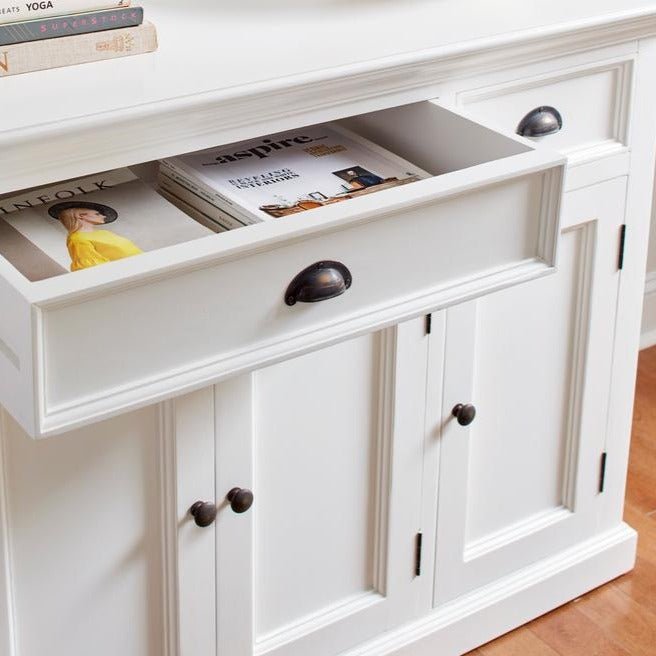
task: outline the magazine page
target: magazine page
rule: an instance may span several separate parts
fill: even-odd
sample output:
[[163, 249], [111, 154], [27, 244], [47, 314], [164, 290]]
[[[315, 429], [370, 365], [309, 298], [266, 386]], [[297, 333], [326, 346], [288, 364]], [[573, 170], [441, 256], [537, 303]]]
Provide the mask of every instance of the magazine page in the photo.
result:
[[166, 161], [216, 191], [218, 197], [224, 196], [258, 218], [264, 220], [309, 210], [422, 179], [428, 175], [411, 164], [351, 132], [330, 124], [326, 124], [268, 136], [250, 141], [189, 154]]
[[29, 280], [36, 281], [130, 257], [146, 252], [213, 234], [213, 231], [201, 225], [172, 205], [140, 180], [135, 180], [112, 188], [49, 203], [0, 216], [0, 254]]

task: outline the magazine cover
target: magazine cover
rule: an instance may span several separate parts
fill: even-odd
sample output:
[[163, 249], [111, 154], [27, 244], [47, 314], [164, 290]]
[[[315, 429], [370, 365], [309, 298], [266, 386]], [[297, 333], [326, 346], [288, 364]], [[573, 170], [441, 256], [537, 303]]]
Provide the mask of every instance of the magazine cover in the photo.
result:
[[325, 124], [296, 130], [223, 147], [205, 150], [166, 160], [167, 165], [198, 181], [215, 192], [218, 201], [238, 205], [257, 218], [264, 220], [296, 213], [342, 201], [425, 178], [428, 174], [406, 161], [347, 130], [332, 124]]
[[107, 190], [123, 183], [139, 179], [129, 168], [120, 168], [79, 178], [62, 181], [55, 184], [46, 185], [0, 195], [0, 216], [22, 210], [40, 206], [58, 200], [68, 200], [79, 195], [84, 195], [101, 190]]
[[40, 205], [7, 214], [0, 214], [0, 254], [30, 281], [36, 281], [97, 266], [168, 246], [213, 234], [213, 231], [201, 225], [172, 205], [140, 180], [134, 180], [114, 187]]

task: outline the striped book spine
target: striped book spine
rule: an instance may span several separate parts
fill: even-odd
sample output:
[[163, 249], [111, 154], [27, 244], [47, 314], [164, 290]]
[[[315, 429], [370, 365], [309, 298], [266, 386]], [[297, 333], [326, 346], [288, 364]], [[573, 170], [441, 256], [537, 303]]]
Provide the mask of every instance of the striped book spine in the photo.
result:
[[0, 78], [8, 76], [41, 70], [122, 57], [155, 51], [157, 47], [157, 37], [155, 28], [151, 23], [145, 22], [141, 26], [96, 33], [86, 34], [0, 47]]
[[0, 24], [24, 21], [71, 14], [109, 9], [124, 8], [130, 6], [130, 0], [23, 0], [19, 1], [0, 0]]
[[64, 17], [57, 17], [0, 25], [0, 46], [29, 42], [108, 30], [139, 26], [143, 21], [143, 9], [138, 7], [77, 14]]

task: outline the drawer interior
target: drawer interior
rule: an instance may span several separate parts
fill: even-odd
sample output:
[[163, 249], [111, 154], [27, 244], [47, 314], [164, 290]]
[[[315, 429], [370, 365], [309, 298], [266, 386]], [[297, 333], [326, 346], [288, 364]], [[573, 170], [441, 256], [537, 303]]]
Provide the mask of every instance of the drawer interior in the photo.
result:
[[426, 101], [341, 120], [343, 125], [408, 160], [435, 176], [443, 175], [531, 151], [530, 146], [453, 112], [431, 101]]
[[[408, 105], [343, 119], [336, 122], [410, 162], [435, 178], [444, 176], [494, 161], [530, 152], [531, 146], [520, 140], [496, 132], [430, 101], [425, 101]], [[93, 271], [87, 270], [26, 284], [60, 293], [85, 289], [107, 282], [116, 282], [137, 272], [144, 273], [156, 271], [166, 257], [168, 262], [175, 252], [183, 253], [180, 244], [159, 249], [167, 254], [158, 256], [159, 251], [148, 252], [131, 262], [121, 261], [107, 263]], [[372, 202], [382, 208], [393, 199], [399, 199], [409, 192], [392, 189], [375, 192], [374, 199], [354, 198], [338, 207], [320, 207], [293, 218], [294, 228], [320, 230], [324, 224], [338, 222], [341, 216], [351, 216], [372, 206]], [[222, 233], [194, 239], [194, 248], [205, 251], [198, 243], [211, 240], [213, 249], [229, 248], [236, 238], [232, 233], [239, 232], [239, 244], [257, 244], [276, 235], [283, 237], [290, 227], [289, 223], [292, 217], [281, 217], [270, 221], [266, 229], [259, 223]], [[155, 189], [157, 186], [158, 162], [147, 162], [130, 167], [135, 174]], [[4, 274], [10, 264], [0, 257], [0, 274]], [[203, 219], [197, 213], [186, 212], [201, 223]], [[185, 248], [183, 257], [188, 257], [195, 249]], [[428, 180], [421, 180], [406, 186], [423, 185]]]

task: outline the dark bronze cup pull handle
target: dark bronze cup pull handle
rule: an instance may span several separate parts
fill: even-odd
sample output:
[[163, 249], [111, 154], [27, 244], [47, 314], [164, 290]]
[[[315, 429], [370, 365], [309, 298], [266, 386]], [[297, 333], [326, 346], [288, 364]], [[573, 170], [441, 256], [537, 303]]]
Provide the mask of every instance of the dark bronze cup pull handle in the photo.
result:
[[528, 113], [521, 121], [517, 129], [517, 134], [524, 137], [542, 137], [554, 134], [560, 131], [563, 126], [563, 119], [559, 111], [553, 107], [549, 106], [541, 106]]
[[462, 426], [468, 426], [473, 422], [476, 416], [476, 409], [474, 405], [470, 404], [462, 404], [458, 403], [452, 410], [452, 415], [456, 418], [458, 423]]
[[307, 303], [312, 303], [327, 300], [339, 296], [349, 289], [352, 283], [352, 276], [349, 270], [344, 264], [334, 261], [322, 261], [311, 265], [302, 271], [292, 280], [285, 293], [285, 301], [287, 305], [292, 306], [298, 302]]

